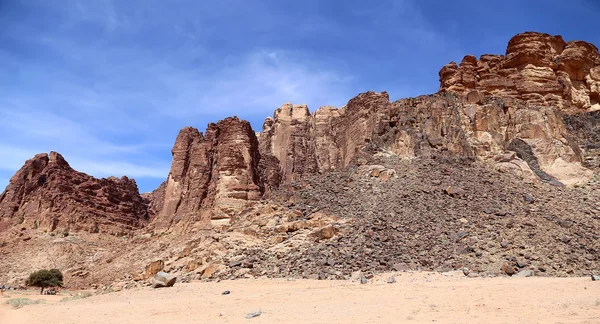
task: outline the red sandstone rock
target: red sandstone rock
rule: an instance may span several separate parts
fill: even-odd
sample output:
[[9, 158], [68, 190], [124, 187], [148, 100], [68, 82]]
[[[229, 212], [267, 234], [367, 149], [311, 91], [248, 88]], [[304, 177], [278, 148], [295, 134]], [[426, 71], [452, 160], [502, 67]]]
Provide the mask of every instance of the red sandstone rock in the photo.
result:
[[166, 229], [178, 224], [184, 227], [198, 223], [206, 223], [212, 220], [229, 219], [243, 210], [248, 202], [259, 199], [264, 189], [260, 178], [258, 141], [248, 122], [233, 117], [209, 125], [204, 135], [196, 129], [189, 127], [183, 128], [178, 136], [172, 151], [173, 163], [166, 183], [162, 210], [158, 213], [153, 222], [157, 229]]
[[488, 95], [517, 98], [536, 105], [553, 106], [566, 109], [572, 107], [583, 109], [598, 107], [598, 90], [600, 86], [596, 70], [600, 63], [598, 49], [592, 44], [581, 41], [565, 42], [562, 37], [533, 32], [526, 32], [515, 36], [509, 41], [505, 56], [493, 55], [482, 55], [478, 61], [471, 55], [466, 55], [459, 67], [453, 62], [440, 69], [440, 90], [466, 94], [473, 89], [477, 89]]
[[60, 154], [51, 151], [50, 155], [42, 153], [27, 161], [23, 167], [12, 177], [6, 189], [0, 196], [0, 222], [32, 228], [36, 226], [53, 231], [57, 229], [78, 231], [124, 233], [144, 226], [148, 219], [147, 208], [139, 194], [135, 181], [124, 176], [119, 179], [114, 177], [98, 179], [72, 169]]

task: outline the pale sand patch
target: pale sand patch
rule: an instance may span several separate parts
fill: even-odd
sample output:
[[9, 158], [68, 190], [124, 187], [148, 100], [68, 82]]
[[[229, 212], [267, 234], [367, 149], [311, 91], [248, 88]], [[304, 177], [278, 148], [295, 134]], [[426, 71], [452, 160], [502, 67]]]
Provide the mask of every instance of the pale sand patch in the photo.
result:
[[[16, 310], [4, 306], [0, 307], [0, 323], [14, 324], [31, 323], [222, 323], [487, 323], [600, 323], [600, 283], [587, 278], [467, 278], [463, 276], [422, 272], [397, 275], [395, 284], [389, 284], [384, 281], [392, 274], [380, 276], [364, 285], [352, 281], [274, 280], [265, 279], [226, 281], [218, 283], [203, 283], [177, 284], [172, 288], [153, 290], [148, 288], [118, 292], [62, 303], [29, 306]], [[247, 313], [261, 310], [263, 315], [252, 319], [244, 319]], [[231, 295], [220, 295], [225, 290], [231, 290]]]

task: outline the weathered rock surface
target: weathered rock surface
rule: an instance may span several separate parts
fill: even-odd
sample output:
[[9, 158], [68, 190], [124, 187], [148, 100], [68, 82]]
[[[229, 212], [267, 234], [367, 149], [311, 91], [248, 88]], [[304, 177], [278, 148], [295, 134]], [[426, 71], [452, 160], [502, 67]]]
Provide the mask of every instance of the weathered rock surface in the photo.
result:
[[114, 177], [98, 179], [72, 169], [59, 153], [51, 152], [50, 154], [42, 153], [27, 161], [23, 167], [12, 177], [9, 184], [0, 196], [0, 223], [5, 223], [0, 228], [18, 225], [30, 228], [37, 227], [51, 231], [58, 229], [65, 230], [96, 232], [119, 234], [143, 227], [148, 221], [147, 207], [140, 195], [135, 181], [124, 176], [119, 179]]
[[378, 93], [369, 91], [361, 94], [349, 101], [347, 105], [340, 109], [325, 106], [310, 114], [307, 105], [294, 105], [287, 103], [275, 111], [273, 118], [267, 118], [263, 126], [263, 130], [260, 135], [261, 155], [266, 156], [272, 156], [277, 159], [283, 183], [298, 179], [303, 175], [332, 170], [347, 166], [364, 145], [370, 141], [377, 123], [388, 114], [391, 106], [387, 92]]
[[244, 209], [248, 202], [259, 199], [264, 189], [261, 180], [259, 166], [260, 157], [256, 136], [248, 122], [235, 117], [222, 120], [216, 124], [210, 123], [204, 135], [196, 129], [189, 127], [182, 129], [178, 136], [172, 151], [173, 163], [165, 186], [163, 207], [153, 221], [156, 229], [164, 230], [174, 225], [181, 225], [184, 229], [195, 224], [222, 220], [226, 222]]
[[478, 59], [471, 55], [466, 55], [458, 66], [454, 61], [440, 69], [440, 90], [461, 93], [466, 95], [478, 90], [485, 95], [493, 95], [499, 97], [510, 97], [523, 100], [530, 104], [542, 106], [554, 106], [561, 109], [575, 108], [580, 109], [599, 109], [600, 69], [600, 58], [597, 48], [592, 44], [581, 41], [564, 42], [563, 37], [534, 32], [526, 32], [515, 36], [509, 41], [505, 55], [483, 55]]

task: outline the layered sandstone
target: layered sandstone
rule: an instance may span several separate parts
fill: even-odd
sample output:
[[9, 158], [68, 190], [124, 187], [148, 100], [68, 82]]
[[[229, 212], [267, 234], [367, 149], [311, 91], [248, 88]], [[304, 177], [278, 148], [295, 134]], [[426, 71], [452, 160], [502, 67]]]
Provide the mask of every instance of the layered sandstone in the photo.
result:
[[204, 134], [191, 127], [183, 128], [177, 138], [172, 151], [173, 159], [172, 166], [164, 190], [164, 199], [161, 210], [154, 219], [154, 225], [156, 229], [164, 230], [180, 224], [186, 231], [188, 225], [221, 220], [227, 221], [245, 208], [248, 202], [259, 199], [264, 189], [259, 168], [260, 157], [257, 138], [249, 123], [236, 117], [209, 124]]
[[484, 54], [478, 59], [471, 55], [466, 55], [458, 66], [454, 61], [440, 69], [440, 90], [466, 94], [474, 90], [480, 91], [485, 95], [516, 98], [538, 106], [551, 106], [563, 109], [578, 109], [593, 110], [600, 109], [600, 58], [597, 47], [592, 44], [581, 41], [564, 42], [563, 37], [534, 32], [526, 32], [515, 36], [509, 41], [505, 55]]
[[260, 135], [261, 155], [266, 156], [271, 156], [277, 159], [283, 182], [288, 182], [299, 178], [304, 175], [327, 171], [347, 166], [365, 144], [369, 142], [373, 136], [376, 126], [381, 120], [388, 118], [391, 106], [388, 94], [384, 92], [380, 93], [370, 91], [361, 94], [350, 100], [347, 105], [339, 109], [327, 106], [322, 107], [311, 114], [306, 105], [295, 105], [288, 103], [277, 109], [272, 117], [267, 118], [263, 126], [263, 131]]
[[72, 169], [59, 153], [51, 152], [50, 154], [42, 153], [27, 161], [23, 167], [12, 177], [6, 189], [0, 196], [0, 222], [10, 226], [20, 226], [30, 228], [37, 228], [51, 231], [55, 230], [101, 232], [119, 234], [143, 227], [148, 221], [147, 207], [140, 195], [135, 181], [124, 176], [119, 179], [114, 177], [98, 179]]

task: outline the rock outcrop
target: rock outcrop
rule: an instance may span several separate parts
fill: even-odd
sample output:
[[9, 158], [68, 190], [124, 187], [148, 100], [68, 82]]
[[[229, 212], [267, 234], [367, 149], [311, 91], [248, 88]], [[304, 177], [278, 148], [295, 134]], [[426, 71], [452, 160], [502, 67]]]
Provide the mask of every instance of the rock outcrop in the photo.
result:
[[197, 129], [189, 127], [182, 129], [177, 138], [172, 151], [173, 157], [172, 166], [165, 187], [162, 209], [155, 218], [153, 222], [156, 229], [164, 230], [180, 224], [184, 230], [189, 230], [188, 226], [204, 223], [226, 223], [243, 209], [249, 202], [259, 199], [264, 190], [259, 169], [260, 157], [257, 138], [249, 123], [235, 117], [209, 124], [205, 134], [200, 133]]
[[389, 116], [390, 108], [389, 95], [385, 92], [379, 93], [370, 91], [360, 94], [349, 101], [347, 105], [340, 109], [327, 106], [321, 108], [311, 114], [306, 105], [294, 105], [287, 103], [276, 110], [273, 117], [267, 118], [263, 126], [263, 131], [260, 135], [261, 156], [272, 156], [278, 160], [281, 179], [284, 183], [298, 179], [303, 175], [332, 170], [348, 165], [366, 143], [370, 142], [377, 124]]
[[50, 154], [42, 153], [27, 161], [23, 167], [12, 177], [6, 189], [0, 196], [0, 222], [14, 226], [18, 225], [23, 227], [45, 229], [51, 231], [57, 230], [99, 232], [118, 234], [125, 233], [144, 226], [148, 220], [147, 208], [139, 194], [136, 182], [124, 176], [119, 179], [114, 177], [98, 179], [72, 169], [59, 153], [51, 152]]
[[597, 47], [587, 42], [575, 41], [565, 42], [562, 37], [534, 32], [526, 32], [515, 36], [509, 41], [505, 55], [483, 55], [478, 59], [471, 55], [466, 55], [458, 66], [454, 61], [440, 69], [440, 90], [466, 94], [476, 90], [480, 91], [485, 95], [493, 95], [499, 97], [510, 97], [520, 99], [537, 106], [556, 107], [561, 109], [600, 110], [600, 58]]

